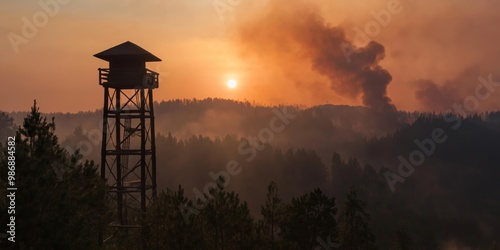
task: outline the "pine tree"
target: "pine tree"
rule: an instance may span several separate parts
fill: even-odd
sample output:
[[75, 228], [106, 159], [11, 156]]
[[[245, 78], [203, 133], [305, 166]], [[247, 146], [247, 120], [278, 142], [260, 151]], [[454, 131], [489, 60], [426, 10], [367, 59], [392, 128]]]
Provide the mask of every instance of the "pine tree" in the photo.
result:
[[319, 238], [326, 239], [337, 239], [337, 223], [335, 217], [337, 210], [335, 206], [335, 199], [328, 197], [319, 189], [315, 190], [300, 197], [292, 199], [291, 203], [285, 208], [285, 217], [280, 225], [283, 232], [283, 237], [287, 244], [286, 249], [311, 249], [317, 246]]
[[250, 215], [247, 202], [240, 202], [239, 196], [233, 192], [228, 192], [224, 189], [225, 181], [222, 177], [219, 177], [216, 188], [212, 188], [205, 196], [208, 202], [201, 215], [205, 221], [205, 225], [203, 231], [205, 243], [208, 245], [207, 249], [245, 249], [252, 248], [253, 242], [252, 238], [253, 224], [253, 219]]
[[413, 245], [413, 240], [411, 235], [405, 223], [400, 223], [397, 228], [395, 232], [395, 244], [393, 248], [395, 250], [410, 250]]
[[398, 227], [396, 229], [395, 234], [396, 240], [395, 238], [395, 243], [393, 249], [396, 250], [410, 250], [413, 245], [413, 240], [409, 231], [408, 232], [408, 228], [405, 223], [399, 223]]
[[277, 242], [276, 235], [279, 230], [279, 224], [281, 220], [281, 211], [282, 209], [281, 200], [278, 196], [278, 190], [275, 182], [273, 181], [268, 185], [268, 189], [267, 198], [265, 206], [261, 206], [261, 213], [264, 218], [263, 222], [264, 224], [266, 235], [269, 237], [266, 237], [266, 241], [269, 241], [267, 245], [269, 249], [277, 249]]
[[200, 249], [205, 248], [203, 241], [199, 216], [194, 215], [191, 223], [186, 223], [182, 214], [180, 208], [184, 206], [191, 207], [193, 202], [184, 195], [184, 190], [180, 185], [177, 191], [167, 190], [160, 193], [148, 209], [147, 225], [149, 225], [150, 237], [148, 240], [149, 244], [148, 249]]
[[339, 240], [341, 245], [340, 249], [356, 250], [367, 249], [376, 249], [375, 242], [375, 237], [368, 225], [369, 215], [366, 211], [366, 204], [357, 197], [357, 192], [353, 187], [346, 195], [346, 201], [340, 212], [338, 221], [339, 227]]
[[[54, 120], [48, 123], [46, 118], [41, 116], [35, 102], [30, 112], [25, 119], [16, 136], [15, 156], [16, 160], [16, 207], [16, 241], [20, 248], [31, 249], [82, 249], [97, 248], [98, 236], [97, 232], [105, 226], [102, 219], [106, 214], [106, 193], [105, 184], [99, 176], [93, 162], [80, 162], [82, 156], [76, 152], [71, 156], [59, 146], [55, 130]], [[0, 185], [5, 186], [7, 181], [5, 176], [7, 165], [6, 157], [2, 157], [0, 164], [2, 176]], [[6, 149], [2, 148], [2, 153], [6, 155]], [[2, 224], [6, 218], [2, 217]], [[4, 203], [1, 208], [4, 212]]]

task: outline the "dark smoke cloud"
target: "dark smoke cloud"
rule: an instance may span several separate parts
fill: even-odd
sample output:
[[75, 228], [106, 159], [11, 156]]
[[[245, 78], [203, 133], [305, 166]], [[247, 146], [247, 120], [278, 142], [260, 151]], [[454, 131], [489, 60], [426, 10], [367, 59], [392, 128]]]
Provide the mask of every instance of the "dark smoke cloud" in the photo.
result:
[[379, 43], [372, 41], [364, 47], [357, 48], [347, 37], [343, 28], [333, 26], [325, 22], [324, 18], [320, 15], [316, 6], [300, 1], [287, 1], [275, 0], [269, 2], [269, 9], [265, 14], [247, 21], [240, 26], [239, 33], [240, 42], [246, 47], [246, 52], [275, 62], [286, 68], [289, 64], [288, 60], [307, 61], [313, 70], [328, 78], [332, 90], [342, 95], [355, 98], [361, 96], [363, 104], [379, 112], [390, 113], [395, 113], [396, 109], [387, 95], [387, 86], [392, 79], [390, 73], [378, 64], [385, 56], [385, 47]]
[[[475, 89], [480, 82], [478, 81], [478, 77], [487, 74], [482, 74], [482, 72], [489, 72], [487, 71], [481, 70], [476, 67], [469, 67], [453, 78], [442, 83], [427, 79], [421, 79], [414, 82], [417, 86], [417, 89], [415, 93], [415, 97], [420, 103], [422, 109], [429, 111], [435, 111], [444, 112], [453, 109], [455, 104], [463, 104], [465, 98], [475, 94]], [[481, 107], [489, 103], [481, 103]]]
[[415, 93], [415, 96], [425, 110], [445, 111], [453, 107], [453, 104], [457, 102], [459, 98], [456, 90], [456, 86], [453, 86], [450, 81], [441, 86], [435, 82], [431, 80], [425, 79], [421, 79], [414, 82], [417, 84], [417, 89]]

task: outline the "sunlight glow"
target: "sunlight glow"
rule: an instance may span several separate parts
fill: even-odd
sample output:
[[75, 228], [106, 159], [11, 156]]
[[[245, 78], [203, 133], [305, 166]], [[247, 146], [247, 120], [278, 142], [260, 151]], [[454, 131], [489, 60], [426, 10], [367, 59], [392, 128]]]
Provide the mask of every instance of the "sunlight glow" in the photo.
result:
[[232, 89], [236, 88], [237, 84], [238, 83], [234, 80], [232, 79], [227, 82], [227, 86]]

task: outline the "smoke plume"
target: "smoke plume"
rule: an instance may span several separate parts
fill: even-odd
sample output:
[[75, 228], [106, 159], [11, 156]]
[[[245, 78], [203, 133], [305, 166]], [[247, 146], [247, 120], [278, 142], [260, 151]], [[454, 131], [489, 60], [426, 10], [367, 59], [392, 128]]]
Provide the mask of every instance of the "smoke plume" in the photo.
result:
[[[478, 67], [469, 67], [450, 80], [445, 81], [442, 83], [427, 79], [421, 79], [414, 82], [417, 88], [415, 95], [416, 98], [420, 103], [422, 109], [428, 111], [435, 111], [444, 112], [453, 109], [454, 105], [463, 105], [467, 96], [474, 96], [477, 92], [477, 87], [482, 83], [477, 79], [482, 76], [487, 76], [487, 72], [492, 72]], [[480, 88], [480, 94], [487, 94], [486, 98], [482, 99], [478, 103], [478, 108], [483, 111], [488, 109], [488, 106], [492, 106], [492, 102], [496, 102], [494, 98], [490, 98], [490, 94], [486, 88]]]
[[347, 38], [343, 28], [329, 25], [320, 14], [316, 6], [300, 1], [291, 1], [271, 0], [269, 4], [269, 8], [265, 14], [255, 17], [241, 24], [239, 31], [240, 42], [245, 46], [245, 53], [273, 61], [281, 67], [286, 67], [290, 64], [290, 60], [303, 61], [310, 65], [311, 69], [327, 78], [333, 91], [344, 96], [355, 98], [361, 97], [363, 104], [379, 112], [388, 113], [395, 113], [396, 109], [387, 95], [387, 87], [392, 79], [391, 74], [380, 66], [379, 62], [385, 57], [385, 47], [379, 43], [371, 41], [364, 47], [357, 47]]

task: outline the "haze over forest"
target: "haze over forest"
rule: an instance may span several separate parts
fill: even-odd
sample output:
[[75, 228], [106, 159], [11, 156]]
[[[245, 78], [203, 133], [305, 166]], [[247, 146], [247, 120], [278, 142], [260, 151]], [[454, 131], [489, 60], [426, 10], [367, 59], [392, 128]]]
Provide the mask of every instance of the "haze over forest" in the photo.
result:
[[[158, 183], [160, 188], [175, 190], [180, 184], [188, 197], [194, 197], [197, 190], [203, 190], [205, 184], [214, 181], [213, 174], [223, 171], [228, 161], [235, 160], [241, 164], [243, 171], [230, 179], [226, 190], [234, 191], [249, 204], [250, 213], [259, 219], [261, 205], [265, 203], [266, 187], [269, 182], [276, 181], [282, 199], [286, 201], [318, 188], [341, 204], [347, 191], [353, 186], [359, 190], [359, 196], [368, 202], [367, 210], [371, 217], [370, 223], [380, 248], [390, 247], [393, 241], [393, 232], [399, 223], [404, 222], [410, 230], [416, 246], [428, 249], [483, 248], [488, 247], [499, 232], [498, 199], [493, 199], [500, 189], [495, 180], [500, 173], [498, 167], [497, 143], [500, 138], [500, 111], [463, 116], [455, 115], [443, 118], [442, 114], [398, 112], [399, 122], [388, 127], [386, 121], [380, 118], [380, 114], [363, 107], [324, 105], [307, 108], [288, 106], [262, 106], [222, 99], [199, 100], [176, 100], [155, 103], [158, 159]], [[57, 134], [63, 147], [70, 151], [79, 147], [84, 158], [100, 162], [101, 111], [71, 114], [55, 113], [45, 115], [55, 117]], [[253, 154], [249, 152], [251, 138], [258, 138], [263, 128], [268, 128], [270, 119], [277, 116], [275, 112], [285, 112], [292, 116], [282, 132], [274, 133], [270, 142], [258, 142], [264, 146]], [[402, 181], [389, 182], [395, 177], [388, 178], [385, 173], [389, 171], [401, 177], [400, 156], [410, 162], [419, 161], [418, 157], [413, 159], [408, 156], [415, 150], [426, 152], [422, 163], [414, 166], [415, 171]], [[443, 143], [434, 142], [434, 149], [426, 143], [416, 144], [415, 140], [423, 142], [432, 138], [435, 128], [443, 129], [446, 139]], [[18, 125], [27, 113], [10, 113]]]
[[[17, 234], [20, 248], [39, 247], [49, 249], [140, 249], [141, 237], [149, 239], [150, 249], [500, 249], [500, 96], [499, 45], [500, 2], [455, 0], [431, 1], [392, 0], [358, 1], [259, 0], [253, 1], [205, 0], [81, 1], [43, 0], [36, 4], [26, 1], [3, 2], [0, 12], [7, 22], [0, 23], [0, 32], [8, 37], [0, 42], [0, 70], [2, 89], [0, 93], [0, 185], [8, 186], [8, 170], [13, 158], [6, 138], [12, 137], [16, 144], [16, 176], [19, 180]], [[103, 228], [116, 218], [115, 204], [106, 199], [106, 183], [100, 177], [103, 116], [103, 89], [97, 82], [97, 68], [108, 67], [107, 62], [91, 57], [96, 53], [126, 41], [133, 41], [160, 58], [162, 62], [148, 62], [147, 68], [159, 73], [159, 88], [154, 90], [158, 196], [142, 216], [130, 212], [130, 218], [147, 229], [148, 234], [129, 232], [127, 242], [113, 233], [101, 247]], [[0, 232], [0, 248], [15, 248], [6, 241], [4, 230]], [[62, 166], [64, 174], [60, 176], [53, 167], [54, 161]], [[12, 221], [7, 213], [1, 212], [0, 223]], [[8, 199], [0, 201], [1, 211], [8, 211]], [[0, 196], [7, 197], [7, 190], [1, 189]], [[38, 20], [45, 14], [47, 23]]]

